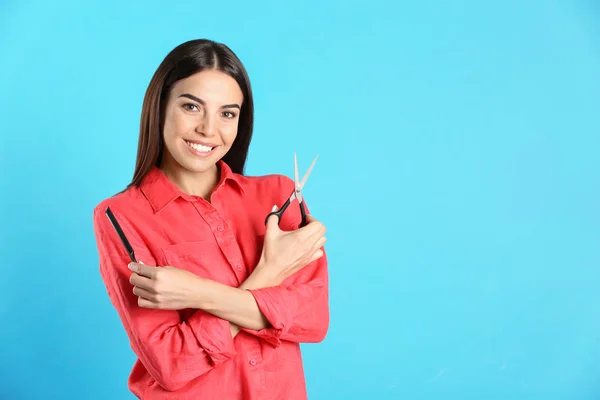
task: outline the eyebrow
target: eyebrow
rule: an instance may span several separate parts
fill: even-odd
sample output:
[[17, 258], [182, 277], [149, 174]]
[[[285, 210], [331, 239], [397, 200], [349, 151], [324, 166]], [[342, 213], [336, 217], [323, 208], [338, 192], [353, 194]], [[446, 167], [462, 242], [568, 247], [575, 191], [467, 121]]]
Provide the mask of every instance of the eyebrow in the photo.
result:
[[[188, 98], [201, 104], [204, 105], [206, 104], [203, 100], [193, 95], [188, 93], [185, 93], [181, 95], [178, 97], [183, 97]], [[235, 108], [240, 109], [240, 106], [237, 104], [227, 104], [225, 105], [224, 105], [220, 108]]]

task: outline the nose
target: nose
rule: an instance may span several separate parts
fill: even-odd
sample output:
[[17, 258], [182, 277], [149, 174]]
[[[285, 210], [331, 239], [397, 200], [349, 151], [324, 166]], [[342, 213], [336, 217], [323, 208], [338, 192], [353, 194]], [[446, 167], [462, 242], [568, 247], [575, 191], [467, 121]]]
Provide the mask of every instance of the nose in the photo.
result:
[[210, 115], [206, 115], [200, 120], [196, 127], [196, 132], [204, 135], [210, 137], [215, 135], [217, 128], [215, 118], [211, 117]]

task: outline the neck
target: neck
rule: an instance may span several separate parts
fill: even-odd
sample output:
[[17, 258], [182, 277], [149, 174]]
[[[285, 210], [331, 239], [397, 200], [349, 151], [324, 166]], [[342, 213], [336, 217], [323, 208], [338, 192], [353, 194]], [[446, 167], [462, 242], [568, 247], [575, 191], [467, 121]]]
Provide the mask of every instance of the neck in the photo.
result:
[[193, 172], [186, 169], [173, 160], [167, 159], [165, 158], [159, 167], [171, 182], [173, 182], [180, 190], [189, 195], [202, 197], [206, 200], [210, 200], [210, 196], [213, 190], [219, 181], [219, 169], [216, 164], [208, 170], [203, 172]]

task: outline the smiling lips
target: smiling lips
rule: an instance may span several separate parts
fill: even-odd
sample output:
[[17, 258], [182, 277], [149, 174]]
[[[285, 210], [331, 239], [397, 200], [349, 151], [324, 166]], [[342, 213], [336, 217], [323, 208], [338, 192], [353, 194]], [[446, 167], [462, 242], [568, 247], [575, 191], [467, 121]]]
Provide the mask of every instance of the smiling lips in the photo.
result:
[[211, 153], [217, 146], [192, 142], [187, 140], [184, 140], [188, 147], [191, 151], [194, 154], [200, 156], [205, 156]]

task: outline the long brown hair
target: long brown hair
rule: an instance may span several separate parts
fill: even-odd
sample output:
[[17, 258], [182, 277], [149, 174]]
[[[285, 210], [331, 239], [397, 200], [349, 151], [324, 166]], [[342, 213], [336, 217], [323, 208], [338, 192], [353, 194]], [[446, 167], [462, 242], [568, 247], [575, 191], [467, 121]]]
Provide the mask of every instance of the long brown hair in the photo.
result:
[[233, 171], [239, 174], [243, 174], [253, 130], [254, 110], [253, 99], [249, 77], [242, 63], [230, 48], [223, 44], [205, 39], [198, 39], [185, 42], [174, 48], [164, 59], [154, 74], [146, 91], [142, 107], [139, 138], [136, 163], [132, 181], [127, 187], [138, 186], [154, 165], [159, 165], [162, 159], [164, 143], [162, 133], [166, 102], [170, 90], [174, 83], [206, 69], [215, 69], [227, 74], [236, 80], [243, 94], [243, 101], [240, 113], [237, 136], [232, 146], [223, 159]]

